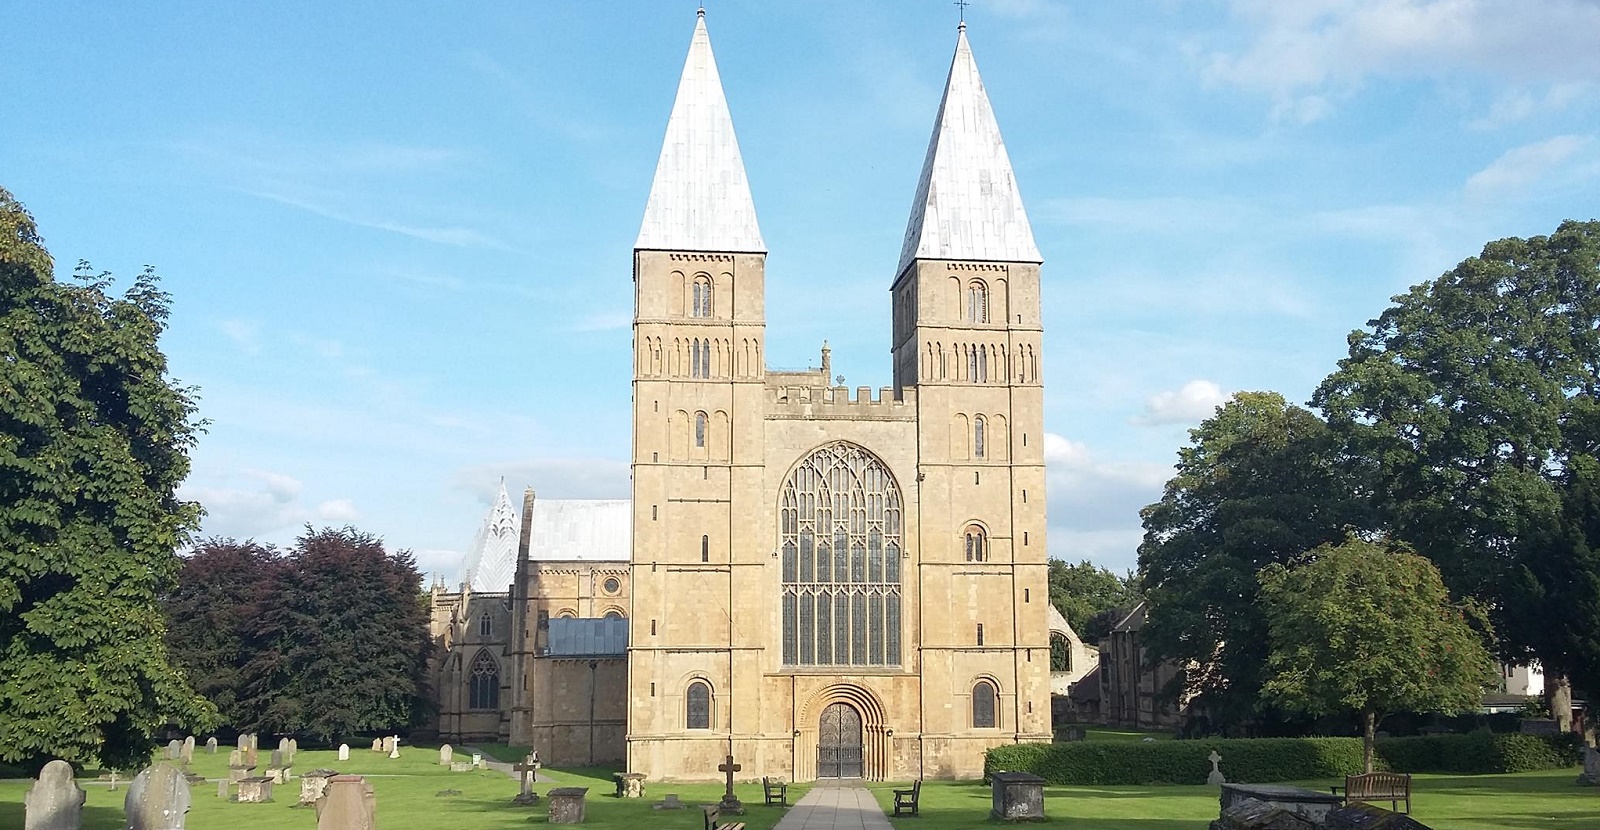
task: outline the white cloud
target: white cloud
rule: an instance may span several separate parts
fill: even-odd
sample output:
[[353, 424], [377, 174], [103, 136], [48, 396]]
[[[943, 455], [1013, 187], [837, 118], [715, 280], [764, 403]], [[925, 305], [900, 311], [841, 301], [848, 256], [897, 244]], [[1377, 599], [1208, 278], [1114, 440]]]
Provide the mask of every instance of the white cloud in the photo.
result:
[[246, 190], [246, 194], [302, 210], [333, 221], [371, 229], [394, 233], [438, 244], [460, 247], [484, 247], [502, 250], [510, 250], [503, 244], [478, 230], [461, 227], [416, 225], [370, 216], [320, 203], [309, 199], [266, 190]]
[[1510, 149], [1485, 168], [1469, 178], [1464, 187], [1464, 193], [1469, 199], [1482, 200], [1513, 195], [1528, 188], [1589, 144], [1593, 138], [1589, 136], [1565, 135]]
[[1145, 425], [1161, 425], [1194, 423], [1211, 417], [1219, 406], [1227, 402], [1229, 396], [1214, 382], [1201, 379], [1190, 381], [1179, 389], [1161, 392], [1147, 399], [1143, 413], [1131, 419], [1131, 423]]
[[1049, 520], [1052, 528], [1065, 528], [1075, 532], [1114, 530], [1126, 533], [1140, 528], [1139, 509], [1159, 499], [1161, 489], [1172, 471], [1166, 466], [1150, 462], [1105, 460], [1097, 457], [1086, 445], [1052, 433], [1046, 433], [1044, 446], [1049, 502]]
[[253, 356], [261, 354], [260, 331], [259, 323], [236, 319], [227, 319], [217, 323], [218, 330], [233, 343], [242, 352], [247, 355]]
[[1580, 82], [1559, 82], [1550, 85], [1542, 95], [1528, 89], [1513, 89], [1502, 92], [1494, 100], [1487, 115], [1472, 122], [1469, 126], [1478, 129], [1492, 129], [1522, 120], [1538, 114], [1556, 112], [1566, 109], [1591, 91], [1593, 85]]
[[360, 515], [351, 499], [338, 499], [321, 502], [314, 510], [318, 520], [337, 522], [350, 522], [358, 519]]
[[537, 498], [572, 499], [626, 499], [631, 495], [630, 465], [625, 461], [607, 458], [541, 458], [519, 461], [479, 465], [459, 470], [455, 475], [458, 486], [472, 493], [486, 506], [492, 503], [501, 477], [506, 480], [508, 489], [514, 494], [525, 486], [534, 488]]
[[293, 536], [307, 523], [348, 522], [360, 517], [351, 499], [325, 500], [314, 506], [302, 501], [303, 484], [298, 478], [282, 473], [256, 469], [243, 469], [216, 476], [196, 476], [182, 486], [179, 492], [181, 498], [199, 502], [205, 510], [199, 535], [274, 541], [283, 541]]

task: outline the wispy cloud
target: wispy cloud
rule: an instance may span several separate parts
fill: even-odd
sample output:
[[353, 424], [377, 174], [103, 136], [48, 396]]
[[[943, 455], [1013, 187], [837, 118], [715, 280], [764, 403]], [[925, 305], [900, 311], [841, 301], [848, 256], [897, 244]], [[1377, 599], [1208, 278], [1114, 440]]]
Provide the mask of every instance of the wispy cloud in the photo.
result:
[[304, 524], [318, 522], [350, 522], [360, 517], [353, 500], [346, 498], [327, 500], [313, 506], [302, 501], [304, 485], [298, 478], [281, 472], [245, 468], [216, 477], [203, 477], [186, 482], [180, 490], [180, 497], [199, 502], [206, 511], [201, 524], [201, 535], [243, 539], [290, 535]]
[[609, 458], [540, 458], [467, 467], [457, 471], [455, 477], [458, 487], [472, 493], [485, 505], [492, 503], [500, 479], [504, 478], [510, 488], [532, 487], [540, 498], [577, 499], [612, 499], [629, 498], [631, 491], [630, 466], [626, 461]]
[[1472, 200], [1485, 200], [1518, 194], [1536, 183], [1592, 142], [1591, 136], [1563, 135], [1511, 149], [1468, 179], [1463, 189], [1466, 196]]
[[1147, 399], [1142, 414], [1130, 419], [1130, 423], [1146, 426], [1196, 423], [1212, 416], [1218, 407], [1227, 402], [1229, 396], [1214, 382], [1202, 379], [1190, 380], [1179, 389], [1161, 392]]
[[434, 243], [462, 247], [484, 247], [502, 250], [510, 250], [507, 246], [477, 230], [459, 227], [431, 227], [405, 224], [379, 218], [362, 216], [323, 204], [277, 192], [257, 190], [243, 190], [246, 194], [303, 210], [330, 220], [361, 227], [394, 233]]
[[1141, 461], [1102, 460], [1085, 444], [1054, 433], [1046, 433], [1044, 449], [1048, 488], [1051, 556], [1075, 561], [1084, 557], [1118, 570], [1134, 567], [1136, 547], [1143, 532], [1139, 510], [1159, 499], [1163, 484], [1171, 474], [1170, 466]]
[[228, 319], [217, 322], [217, 329], [242, 352], [247, 355], [254, 356], [259, 355], [262, 350], [260, 340], [260, 325], [254, 322], [236, 319]]

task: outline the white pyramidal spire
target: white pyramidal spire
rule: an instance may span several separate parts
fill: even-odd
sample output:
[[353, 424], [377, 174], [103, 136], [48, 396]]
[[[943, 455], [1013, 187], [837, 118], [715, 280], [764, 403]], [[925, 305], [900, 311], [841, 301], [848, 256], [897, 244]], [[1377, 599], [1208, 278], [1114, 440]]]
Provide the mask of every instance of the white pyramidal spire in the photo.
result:
[[1004, 143], [967, 39], [964, 22], [959, 29], [957, 47], [922, 170], [896, 274], [919, 258], [1041, 263]]
[[466, 558], [462, 581], [472, 592], [506, 592], [515, 578], [519, 536], [519, 523], [502, 478], [497, 497], [477, 535], [473, 548]]
[[765, 253], [766, 248], [760, 232], [741, 156], [701, 8], [670, 118], [635, 249]]

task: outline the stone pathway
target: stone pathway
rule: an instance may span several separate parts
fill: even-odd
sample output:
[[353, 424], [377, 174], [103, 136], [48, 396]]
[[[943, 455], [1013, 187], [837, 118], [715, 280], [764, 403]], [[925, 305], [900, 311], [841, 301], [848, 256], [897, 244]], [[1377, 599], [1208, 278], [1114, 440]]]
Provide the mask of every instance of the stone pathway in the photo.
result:
[[[469, 746], [465, 746], [456, 752], [459, 759], [464, 753], [466, 760], [470, 760], [473, 753], [483, 755], [485, 767], [491, 770], [502, 772], [514, 780], [520, 781], [519, 775], [513, 768], [514, 764], [498, 761], [480, 749]], [[535, 783], [553, 783], [554, 780], [540, 771], [535, 774]]]
[[891, 824], [871, 793], [866, 788], [850, 786], [816, 786], [809, 790], [779, 822], [773, 830], [890, 830]]

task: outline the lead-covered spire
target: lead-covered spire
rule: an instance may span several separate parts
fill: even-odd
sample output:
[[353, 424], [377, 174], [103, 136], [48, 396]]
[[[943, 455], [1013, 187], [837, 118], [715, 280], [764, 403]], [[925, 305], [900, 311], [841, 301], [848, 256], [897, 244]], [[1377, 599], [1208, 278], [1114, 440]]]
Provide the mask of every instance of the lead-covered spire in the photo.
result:
[[914, 259], [925, 258], [1041, 263], [1004, 143], [967, 39], [964, 22], [959, 28], [957, 47], [920, 177], [897, 271], [902, 272]]
[[508, 591], [515, 577], [520, 527], [517, 514], [512, 506], [502, 477], [495, 502], [487, 514], [464, 564], [463, 582], [471, 591], [483, 593]]
[[681, 250], [731, 252], [765, 252], [741, 156], [701, 9], [696, 23], [635, 248], [639, 250]]

